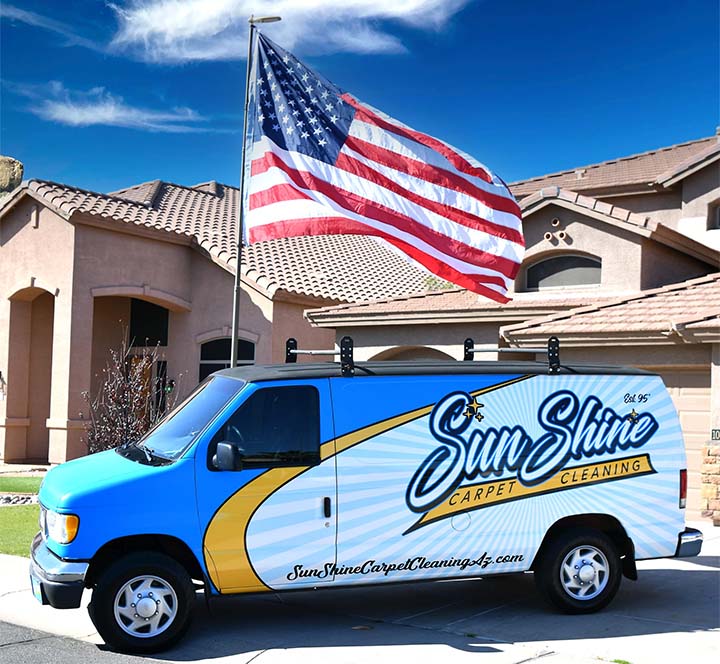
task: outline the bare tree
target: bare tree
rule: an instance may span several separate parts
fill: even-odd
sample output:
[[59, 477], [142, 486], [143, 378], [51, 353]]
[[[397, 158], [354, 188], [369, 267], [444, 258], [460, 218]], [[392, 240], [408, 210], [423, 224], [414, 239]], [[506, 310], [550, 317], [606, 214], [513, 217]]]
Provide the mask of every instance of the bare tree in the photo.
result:
[[162, 388], [153, 381], [153, 367], [159, 359], [159, 347], [130, 348], [124, 333], [120, 348], [111, 348], [106, 365], [102, 372], [102, 381], [97, 394], [82, 393], [89, 409], [89, 417], [85, 425], [86, 443], [90, 453], [112, 449], [124, 443], [138, 440], [164, 415], [165, 411], [173, 408], [177, 399], [177, 391], [172, 389], [174, 382], [159, 399], [157, 389]]

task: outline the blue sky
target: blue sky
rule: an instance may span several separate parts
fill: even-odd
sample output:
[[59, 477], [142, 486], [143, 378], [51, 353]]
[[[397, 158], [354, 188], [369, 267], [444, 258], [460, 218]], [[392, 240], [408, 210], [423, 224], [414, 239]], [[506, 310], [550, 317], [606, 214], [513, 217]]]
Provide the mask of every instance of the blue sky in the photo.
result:
[[4, 0], [0, 6], [1, 58], [0, 151], [24, 161], [26, 178], [45, 178], [103, 192], [158, 178], [187, 185], [212, 179], [237, 185], [239, 174], [247, 21], [248, 14], [282, 14], [284, 21], [264, 27], [265, 33], [343, 89], [414, 128], [446, 140], [479, 159], [508, 182], [711, 135], [720, 121], [719, 81], [718, 4], [715, 0], [557, 0], [543, 3], [529, 0], [336, 0], [118, 0], [112, 3], [88, 0]]

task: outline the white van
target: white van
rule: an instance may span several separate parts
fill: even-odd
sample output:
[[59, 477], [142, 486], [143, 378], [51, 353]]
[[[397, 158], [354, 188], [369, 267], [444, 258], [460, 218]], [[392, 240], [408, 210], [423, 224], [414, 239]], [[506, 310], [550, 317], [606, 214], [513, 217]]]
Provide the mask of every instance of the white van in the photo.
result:
[[149, 652], [169, 646], [188, 629], [195, 601], [193, 579], [202, 582], [207, 594], [218, 595], [474, 577], [533, 571], [541, 594], [556, 608], [571, 613], [591, 613], [611, 602], [623, 577], [637, 579], [636, 560], [699, 554], [703, 535], [684, 526], [686, 480], [684, 444], [675, 408], [659, 376], [633, 369], [592, 366], [560, 367], [555, 356], [548, 365], [526, 362], [352, 362], [351, 347], [346, 340], [341, 364], [292, 364], [231, 369], [212, 375], [177, 409], [140, 441], [61, 465], [49, 473], [41, 489], [41, 532], [33, 543], [31, 577], [38, 601], [60, 608], [78, 607], [83, 588], [93, 588], [90, 615], [105, 641], [120, 650]]

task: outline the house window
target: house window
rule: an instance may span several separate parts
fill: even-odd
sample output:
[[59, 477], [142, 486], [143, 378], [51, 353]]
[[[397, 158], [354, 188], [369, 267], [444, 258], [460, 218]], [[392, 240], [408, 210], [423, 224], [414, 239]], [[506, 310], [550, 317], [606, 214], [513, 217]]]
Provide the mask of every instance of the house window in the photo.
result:
[[707, 230], [715, 230], [720, 229], [720, 201], [716, 201], [708, 206], [708, 215]]
[[536, 290], [544, 288], [600, 284], [601, 280], [601, 259], [574, 255], [563, 255], [549, 258], [529, 266], [526, 271], [526, 290]]
[[[199, 371], [199, 380], [201, 381], [214, 372], [230, 367], [231, 346], [231, 342], [230, 338], [223, 338], [207, 342], [201, 345], [201, 355]], [[247, 340], [239, 339], [237, 349], [237, 366], [250, 365], [254, 363], [255, 353], [255, 344]]]
[[320, 462], [319, 396], [316, 388], [309, 386], [285, 386], [260, 389], [251, 395], [218, 431], [210, 443], [208, 459], [210, 463], [218, 442], [231, 442], [238, 446], [243, 457], [243, 467], [314, 466]]
[[131, 298], [129, 333], [131, 347], [156, 346], [168, 346], [168, 310], [161, 306], [142, 300]]

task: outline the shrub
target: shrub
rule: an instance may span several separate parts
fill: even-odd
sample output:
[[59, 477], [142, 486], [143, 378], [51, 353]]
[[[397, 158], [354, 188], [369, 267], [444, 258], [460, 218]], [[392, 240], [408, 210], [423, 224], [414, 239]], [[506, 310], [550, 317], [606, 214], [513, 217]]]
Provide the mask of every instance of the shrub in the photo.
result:
[[159, 395], [160, 384], [152, 379], [154, 365], [158, 361], [160, 352], [158, 347], [131, 348], [124, 340], [119, 348], [110, 349], [108, 361], [102, 372], [102, 382], [96, 395], [92, 396], [87, 392], [82, 394], [89, 407], [89, 417], [85, 425], [86, 441], [89, 453], [115, 448], [124, 443], [138, 440], [161, 419], [166, 411], [173, 408], [177, 399], [177, 391], [173, 389], [174, 384], [172, 380], [164, 395]]

